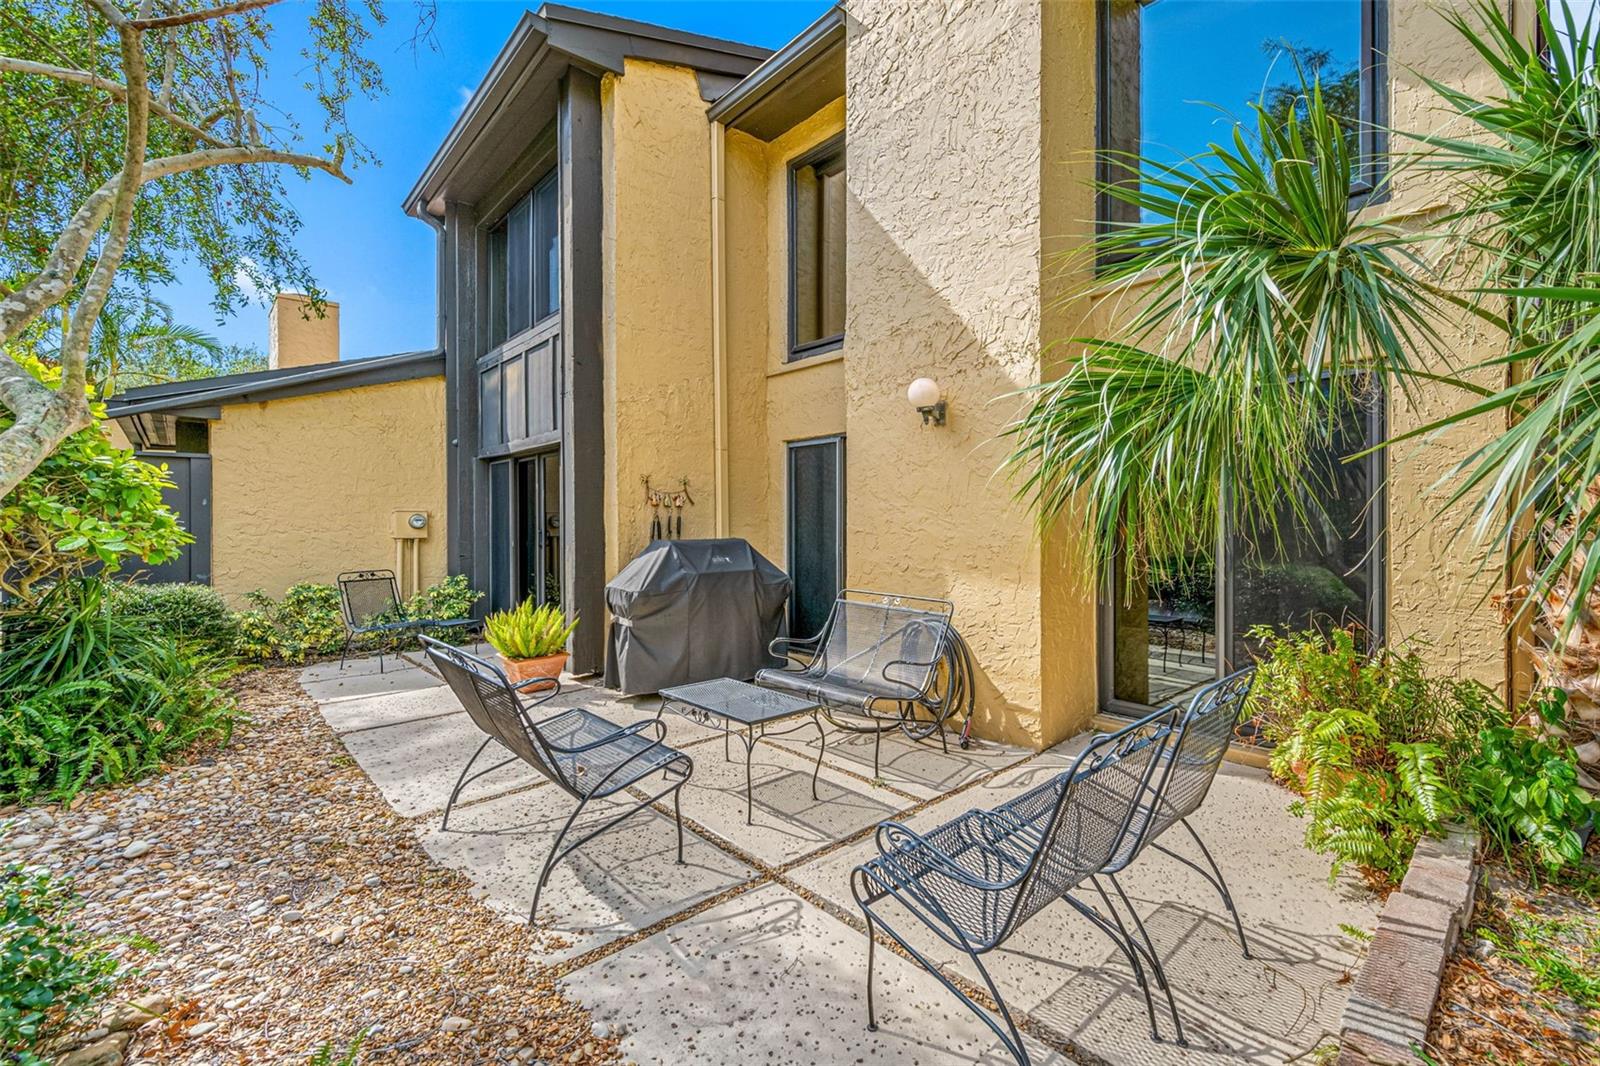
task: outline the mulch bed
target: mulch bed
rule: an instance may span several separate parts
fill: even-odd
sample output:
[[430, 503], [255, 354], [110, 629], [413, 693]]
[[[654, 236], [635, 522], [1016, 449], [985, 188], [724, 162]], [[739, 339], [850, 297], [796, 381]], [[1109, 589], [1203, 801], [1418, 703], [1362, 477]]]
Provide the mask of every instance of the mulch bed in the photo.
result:
[[[359, 1036], [362, 1061], [603, 1063], [617, 1061], [616, 1038], [596, 1034], [584, 1009], [563, 996], [544, 965], [542, 936], [473, 901], [467, 880], [429, 860], [412, 825], [395, 815], [349, 757], [288, 669], [254, 670], [235, 681], [247, 719], [230, 743], [154, 779], [86, 796], [69, 811], [34, 812], [22, 858], [73, 875], [88, 902], [79, 922], [122, 944], [117, 950], [140, 970], [117, 991], [119, 1000], [154, 992], [169, 1001], [163, 1018], [144, 1025], [126, 1051], [129, 1063], [303, 1062], [326, 1047], [336, 1063]], [[138, 938], [153, 940], [159, 950], [145, 951]]]
[[1587, 868], [1558, 882], [1532, 880], [1526, 872], [1493, 862], [1473, 915], [1447, 968], [1429, 1036], [1430, 1061], [1442, 1066], [1471, 1063], [1515, 1063], [1530, 1066], [1600, 1066], [1600, 1011], [1594, 1001], [1579, 1003], [1529, 965], [1527, 953], [1516, 950], [1520, 930], [1537, 929], [1545, 945], [1544, 957], [1558, 966], [1567, 965], [1600, 981], [1600, 846], [1591, 843]]

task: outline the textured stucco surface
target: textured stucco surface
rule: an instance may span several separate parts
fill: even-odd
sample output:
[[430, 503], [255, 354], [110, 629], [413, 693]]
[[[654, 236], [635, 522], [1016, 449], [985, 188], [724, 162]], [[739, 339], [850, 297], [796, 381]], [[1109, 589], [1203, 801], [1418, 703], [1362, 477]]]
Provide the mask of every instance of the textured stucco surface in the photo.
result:
[[[1093, 11], [1089, 6], [986, 0], [964, 3], [863, 0], [852, 4], [847, 60], [849, 225], [846, 390], [850, 500], [848, 565], [852, 584], [950, 597], [958, 606], [958, 624], [974, 649], [980, 678], [979, 732], [1041, 747], [1085, 726], [1095, 704], [1092, 600], [1034, 534], [1030, 519], [995, 472], [1000, 452], [993, 442], [1015, 405], [994, 399], [1039, 380], [1047, 247], [1060, 236], [1046, 228], [1059, 219], [1046, 205], [1072, 178], [1062, 170], [1063, 133], [1073, 121], [1091, 133], [1093, 51], [1060, 51], [1065, 25]], [[904, 398], [907, 382], [923, 374], [937, 379], [949, 404], [948, 425], [925, 429]]]
[[683, 512], [683, 537], [711, 537], [715, 525], [710, 234], [710, 129], [693, 71], [629, 58], [623, 76], [607, 75], [602, 82], [604, 324], [606, 451], [606, 573], [608, 578], [649, 542], [650, 516], [641, 479], [648, 476], [655, 487], [674, 489], [687, 476], [695, 504]]
[[330, 582], [342, 570], [395, 566], [395, 543], [388, 530], [392, 510], [415, 509], [430, 511], [432, 529], [420, 548], [420, 576], [425, 585], [446, 576], [444, 378], [433, 377], [265, 402], [225, 406], [210, 430], [212, 462], [213, 586], [236, 605], [248, 591], [259, 588], [275, 596], [298, 581]]

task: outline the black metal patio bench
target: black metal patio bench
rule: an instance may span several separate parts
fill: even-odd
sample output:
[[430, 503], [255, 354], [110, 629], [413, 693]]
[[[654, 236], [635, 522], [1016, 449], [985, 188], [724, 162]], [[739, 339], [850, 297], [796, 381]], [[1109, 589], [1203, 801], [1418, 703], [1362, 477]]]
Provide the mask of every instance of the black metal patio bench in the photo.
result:
[[[556, 863], [580, 847], [671, 794], [677, 832], [677, 863], [683, 864], [683, 833], [679, 793], [694, 771], [690, 757], [665, 744], [666, 726], [657, 718], [622, 728], [583, 708], [567, 708], [535, 722], [529, 710], [559, 695], [560, 682], [553, 678], [534, 678], [513, 687], [498, 667], [449, 644], [424, 635], [425, 650], [485, 738], [461, 772], [446, 805], [440, 830], [447, 829], [451, 811], [466, 784], [520, 759], [577, 800], [577, 806], [557, 834], [538, 878], [529, 915], [529, 925], [534, 922], [541, 894]], [[665, 786], [645, 799], [637, 801], [563, 849], [562, 843], [589, 801], [611, 797], [659, 771]], [[509, 757], [468, 777], [475, 763], [492, 742], [510, 751]], [[524, 702], [521, 693], [541, 689], [547, 690], [533, 703]]]
[[771, 653], [788, 661], [784, 667], [758, 671], [755, 683], [818, 702], [830, 723], [845, 731], [874, 734], [874, 776], [878, 773], [882, 734], [896, 728], [917, 741], [936, 735], [947, 753], [946, 723], [964, 716], [960, 744], [966, 747], [974, 697], [971, 652], [953, 625], [954, 604], [945, 600], [847, 589], [839, 594], [821, 631], [810, 639], [780, 638], [771, 644]]

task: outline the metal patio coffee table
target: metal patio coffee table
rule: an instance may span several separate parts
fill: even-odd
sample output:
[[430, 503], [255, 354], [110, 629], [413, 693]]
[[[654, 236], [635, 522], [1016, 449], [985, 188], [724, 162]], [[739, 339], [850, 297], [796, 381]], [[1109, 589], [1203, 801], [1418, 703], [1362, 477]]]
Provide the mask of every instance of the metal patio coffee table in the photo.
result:
[[820, 742], [812, 783], [813, 798], [818, 799], [817, 782], [826, 742], [824, 729], [818, 715], [822, 708], [821, 704], [801, 697], [763, 688], [730, 677], [660, 690], [661, 702], [658, 718], [671, 706], [676, 713], [701, 723], [719, 726], [724, 731], [725, 757], [730, 758], [727, 740], [729, 735], [739, 736], [746, 748], [747, 824], [753, 824], [753, 802], [751, 776], [751, 759], [756, 742], [765, 736], [791, 733], [803, 727], [805, 722], [781, 729], [770, 729], [772, 724], [806, 714], [818, 730]]

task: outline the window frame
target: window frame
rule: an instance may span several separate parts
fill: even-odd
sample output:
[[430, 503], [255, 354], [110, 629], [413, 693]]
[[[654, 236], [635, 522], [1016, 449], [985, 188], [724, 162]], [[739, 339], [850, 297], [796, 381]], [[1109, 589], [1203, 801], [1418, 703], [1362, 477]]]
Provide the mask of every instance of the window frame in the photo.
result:
[[788, 164], [786, 188], [787, 234], [786, 265], [788, 282], [787, 303], [787, 362], [793, 362], [839, 350], [844, 346], [845, 331], [803, 343], [798, 342], [798, 311], [797, 290], [798, 286], [796, 244], [798, 231], [797, 208], [797, 172], [801, 169], [828, 161], [837, 156], [848, 170], [845, 133], [840, 132], [791, 159]]
[[[1361, 55], [1360, 59], [1361, 105], [1359, 140], [1362, 164], [1348, 197], [1351, 211], [1387, 199], [1387, 185], [1382, 180], [1388, 169], [1388, 139], [1383, 127], [1389, 115], [1388, 68], [1389, 0], [1359, 0], [1361, 15]], [[1127, 151], [1129, 146], [1110, 143], [1122, 104], [1113, 98], [1113, 65], [1118, 43], [1112, 35], [1118, 19], [1137, 14], [1155, 0], [1096, 0], [1096, 181], [1102, 185], [1130, 178], [1125, 165], [1108, 156], [1108, 151]], [[1096, 195], [1096, 234], [1104, 234], [1113, 223], [1130, 221], [1131, 207], [1099, 190]]]
[[[561, 238], [561, 215], [558, 165], [551, 165], [492, 221], [483, 226], [486, 255], [484, 270], [487, 339], [492, 350], [511, 346], [559, 317], [561, 310], [560, 248]], [[509, 233], [510, 219], [526, 204], [528, 236], [527, 295], [528, 325], [512, 331], [510, 285], [513, 275], [510, 253], [514, 245]], [[543, 254], [546, 225], [538, 210], [538, 197], [551, 188], [555, 188], [554, 239], [558, 250], [554, 291], [555, 305], [540, 315], [541, 294], [550, 294], [552, 280]]]
[[[797, 451], [802, 448], [831, 447], [833, 452], [835, 481], [835, 571], [838, 590], [847, 589], [846, 561], [847, 557], [846, 530], [847, 485], [846, 438], [845, 434], [827, 434], [819, 436], [785, 441], [785, 567], [790, 576], [795, 573], [796, 524], [800, 514], [796, 503], [794, 467]], [[796, 632], [798, 603], [797, 594], [790, 594], [786, 614], [791, 634]], [[795, 634], [801, 637], [809, 637], [817, 634]]]

